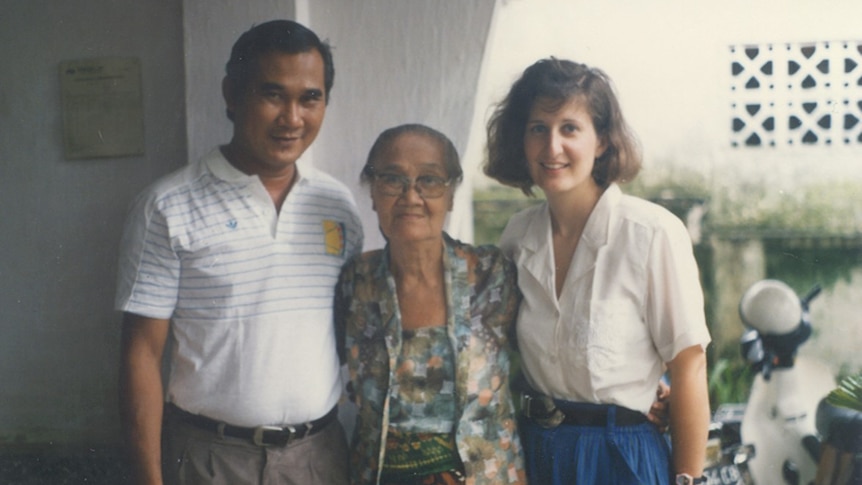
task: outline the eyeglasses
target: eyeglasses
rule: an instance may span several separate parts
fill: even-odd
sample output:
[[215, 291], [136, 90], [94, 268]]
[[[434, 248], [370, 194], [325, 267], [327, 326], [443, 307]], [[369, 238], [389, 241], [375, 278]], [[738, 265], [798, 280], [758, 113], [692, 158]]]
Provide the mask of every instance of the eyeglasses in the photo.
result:
[[420, 197], [424, 199], [440, 197], [445, 194], [447, 187], [451, 184], [452, 180], [433, 175], [420, 175], [414, 179], [409, 177], [392, 173], [372, 173], [374, 181], [374, 187], [384, 195], [389, 196], [401, 196], [407, 192], [413, 186]]

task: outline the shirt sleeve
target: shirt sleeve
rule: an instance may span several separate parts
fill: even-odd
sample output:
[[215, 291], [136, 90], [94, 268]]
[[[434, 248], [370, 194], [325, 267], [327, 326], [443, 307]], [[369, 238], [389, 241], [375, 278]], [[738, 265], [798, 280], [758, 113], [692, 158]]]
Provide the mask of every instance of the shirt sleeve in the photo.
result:
[[130, 212], [121, 241], [119, 258], [117, 291], [115, 299], [115, 309], [152, 318], [171, 318], [177, 301], [180, 272], [180, 260], [171, 245], [167, 220], [157, 208], [154, 196], [145, 194], [137, 199]]
[[711, 341], [705, 319], [703, 294], [699, 277], [699, 272], [689, 236], [683, 224], [671, 214], [667, 214], [656, 229], [650, 250], [647, 271], [647, 323], [658, 351], [664, 361], [669, 362], [681, 351], [694, 345], [700, 345], [704, 348]]

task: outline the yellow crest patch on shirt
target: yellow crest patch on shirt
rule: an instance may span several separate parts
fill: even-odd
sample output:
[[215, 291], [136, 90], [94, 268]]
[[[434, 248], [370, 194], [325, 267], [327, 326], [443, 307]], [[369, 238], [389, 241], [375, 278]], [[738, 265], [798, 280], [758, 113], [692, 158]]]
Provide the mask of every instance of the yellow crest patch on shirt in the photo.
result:
[[326, 254], [335, 255], [344, 255], [345, 238], [344, 231], [345, 231], [344, 224], [338, 221], [326, 219], [322, 221], [325, 239], [325, 246]]

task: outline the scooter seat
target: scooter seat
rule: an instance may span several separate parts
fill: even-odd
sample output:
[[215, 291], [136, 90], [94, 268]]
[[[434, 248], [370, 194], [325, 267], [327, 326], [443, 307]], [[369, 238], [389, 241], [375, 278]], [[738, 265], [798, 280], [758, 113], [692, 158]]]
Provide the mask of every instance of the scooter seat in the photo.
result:
[[824, 398], [819, 403], [816, 414], [816, 428], [823, 438], [823, 442], [829, 443], [836, 448], [844, 452], [855, 453], [862, 452], [862, 412], [848, 408], [832, 405]]

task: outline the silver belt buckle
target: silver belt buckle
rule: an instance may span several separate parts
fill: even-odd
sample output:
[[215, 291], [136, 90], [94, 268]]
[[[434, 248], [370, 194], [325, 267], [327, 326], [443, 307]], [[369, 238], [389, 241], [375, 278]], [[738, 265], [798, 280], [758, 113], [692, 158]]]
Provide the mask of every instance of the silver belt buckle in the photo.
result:
[[529, 394], [523, 393], [521, 395], [521, 408], [524, 415], [528, 418], [532, 418], [532, 409], [531, 409], [533, 398]]
[[283, 428], [275, 426], [259, 426], [254, 429], [252, 440], [255, 445], [260, 446], [267, 446], [267, 444], [263, 442], [263, 439], [265, 431], [275, 431], [282, 432], [286, 429], [290, 430], [290, 435], [287, 440], [288, 443], [294, 434], [296, 430], [291, 427], [287, 428]]
[[[548, 429], [557, 427], [563, 422], [565, 415], [556, 406], [550, 397], [542, 395], [537, 397], [524, 393], [521, 400], [522, 410], [526, 417], [530, 419], [541, 427]], [[533, 410], [534, 402], [541, 409]]]

